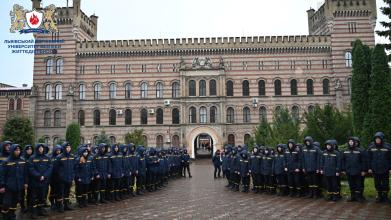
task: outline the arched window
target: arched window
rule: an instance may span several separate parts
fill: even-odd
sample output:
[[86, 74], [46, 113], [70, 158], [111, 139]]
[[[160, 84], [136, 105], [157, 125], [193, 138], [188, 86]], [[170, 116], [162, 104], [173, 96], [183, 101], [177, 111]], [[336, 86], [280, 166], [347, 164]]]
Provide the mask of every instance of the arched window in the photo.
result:
[[246, 123], [250, 123], [251, 121], [251, 113], [249, 108], [248, 107], [244, 107], [243, 110], [243, 122]]
[[79, 98], [80, 100], [84, 100], [85, 98], [85, 91], [86, 93], [85, 89], [85, 85], [84, 84], [80, 84], [79, 87]]
[[291, 95], [296, 95], [298, 94], [297, 85], [297, 81], [296, 79], [292, 79], [290, 82], [291, 91]]
[[329, 93], [329, 79], [324, 79], [323, 82], [323, 95], [328, 95]]
[[95, 100], [99, 100], [101, 97], [101, 85], [98, 83], [94, 85], [94, 98]]
[[234, 92], [233, 83], [232, 81], [227, 81], [226, 85], [227, 89], [226, 87], [227, 91], [227, 96], [233, 96]]
[[55, 99], [57, 100], [61, 100], [62, 98], [62, 86], [61, 84], [57, 84], [55, 87]]
[[156, 147], [158, 147], [162, 148], [163, 146], [163, 136], [162, 135], [158, 135], [156, 138]]
[[116, 138], [114, 136], [110, 136], [110, 143], [113, 144], [111, 145], [116, 144]]
[[172, 98], [179, 98], [179, 94], [180, 90], [179, 84], [178, 82], [174, 82], [172, 85]]
[[57, 59], [56, 64], [56, 74], [62, 74], [63, 72], [63, 68], [64, 60], [60, 58], [61, 59]]
[[98, 110], [94, 110], [93, 116], [94, 118], [93, 122], [94, 120], [94, 125], [96, 126], [100, 126], [100, 111]]
[[179, 124], [180, 122], [180, 118], [179, 109], [175, 108], [172, 110], [172, 124]]
[[15, 100], [14, 99], [10, 99], [9, 102], [8, 107], [9, 105], [9, 110], [15, 110]]
[[276, 112], [274, 113], [278, 113], [277, 114], [281, 112], [281, 106], [276, 106], [274, 110]]
[[234, 123], [235, 120], [234, 115], [234, 109], [231, 107], [230, 106], [227, 110], [227, 123]]
[[85, 124], [85, 112], [82, 110], [81, 109], [78, 113], [78, 122], [80, 126], [84, 126]]
[[206, 123], [207, 121], [207, 111], [206, 107], [201, 107], [200, 110], [200, 123]]
[[242, 83], [242, 96], [249, 96], [249, 82], [246, 80], [245, 79]]
[[196, 121], [196, 108], [194, 107], [190, 107], [189, 112], [189, 123], [196, 123], [197, 119]]
[[109, 125], [116, 125], [116, 111], [115, 109], [111, 109], [109, 112]]
[[275, 96], [280, 96], [282, 94], [281, 89], [281, 81], [277, 79], [277, 80], [274, 81]]
[[163, 109], [159, 108], [158, 108], [156, 112], [156, 124], [163, 124]]
[[265, 96], [265, 81], [263, 80], [259, 80], [258, 85], [258, 95], [261, 96]]
[[44, 127], [50, 127], [51, 125], [51, 112], [48, 110], [44, 112]]
[[293, 106], [292, 109], [292, 113], [291, 111], [292, 117], [295, 121], [299, 121], [300, 120], [300, 116], [299, 107], [297, 106]]
[[148, 86], [146, 82], [143, 82], [141, 85], [141, 98], [147, 98], [148, 94]]
[[199, 83], [199, 96], [206, 96], [206, 82], [205, 80], [201, 80]]
[[217, 108], [213, 106], [210, 108], [210, 123], [216, 123], [217, 121]]
[[350, 76], [347, 80], [348, 90], [348, 94], [351, 95], [352, 89], [352, 79]]
[[172, 138], [172, 146], [175, 147], [179, 147], [180, 143], [179, 136], [177, 135], [173, 135]]
[[21, 98], [17, 98], [16, 105], [16, 110], [21, 110], [22, 108], [22, 99]]
[[145, 146], [148, 146], [148, 139], [146, 135], [143, 135], [143, 141]]
[[308, 79], [306, 82], [307, 88], [307, 95], [312, 95], [314, 94], [313, 85], [313, 81], [312, 79]]
[[249, 134], [245, 134], [244, 137], [244, 144], [247, 144], [250, 139], [251, 139], [251, 135]]
[[259, 110], [259, 120], [265, 122], [267, 121], [267, 110], [265, 106], [261, 106]]
[[209, 92], [210, 96], [216, 96], [217, 94], [216, 84], [216, 80], [210, 80], [209, 83]]
[[189, 83], [189, 96], [196, 96], [196, 82], [194, 80], [190, 80]]
[[109, 98], [111, 99], [115, 99], [116, 97], [116, 84], [114, 83], [110, 83], [109, 88]]
[[125, 125], [131, 125], [132, 123], [132, 111], [130, 109], [126, 109], [125, 112]]
[[156, 85], [156, 98], [163, 98], [163, 84], [160, 82], [159, 81]]
[[313, 113], [315, 111], [315, 107], [313, 105], [309, 105], [308, 108], [308, 113]]
[[[59, 142], [59, 138], [57, 137], [53, 137], [53, 145], [62, 144], [60, 143]], [[83, 142], [85, 141], [81, 142], [81, 143], [85, 143]]]
[[348, 68], [352, 67], [352, 53], [348, 51], [348, 52], [345, 53], [345, 61], [346, 67], [350, 67]]
[[228, 137], [228, 144], [234, 146], [235, 146], [235, 136], [233, 134], [229, 134]]
[[126, 83], [125, 86], [125, 99], [131, 99], [131, 89], [132, 91], [131, 83]]
[[50, 75], [52, 74], [54, 70], [53, 59], [49, 58], [51, 59], [47, 59], [46, 62], [46, 75]]
[[61, 125], [61, 112], [60, 110], [56, 110], [54, 113], [54, 127], [60, 127]]
[[141, 124], [145, 125], [148, 124], [148, 113], [147, 109], [143, 108], [140, 113], [140, 118]]
[[52, 88], [50, 84], [47, 84], [45, 87], [45, 100], [51, 100], [52, 94], [51, 95], [52, 91]]

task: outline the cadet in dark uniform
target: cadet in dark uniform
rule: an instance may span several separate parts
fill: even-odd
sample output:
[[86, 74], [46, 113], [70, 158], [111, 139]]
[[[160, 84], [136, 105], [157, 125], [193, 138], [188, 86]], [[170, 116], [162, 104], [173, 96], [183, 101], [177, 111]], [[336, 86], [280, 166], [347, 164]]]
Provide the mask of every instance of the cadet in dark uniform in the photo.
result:
[[141, 195], [143, 194], [145, 189], [146, 173], [146, 169], [145, 152], [145, 148], [142, 146], [138, 146], [137, 149], [138, 167], [137, 183], [137, 195]]
[[186, 177], [186, 170], [188, 171], [188, 175], [190, 179], [192, 177], [190, 171], [190, 156], [187, 151], [186, 148], [183, 152], [183, 156], [182, 154], [181, 158], [183, 169], [183, 176]]
[[374, 137], [373, 142], [369, 145], [368, 150], [368, 167], [369, 165], [368, 173], [373, 174], [376, 191], [378, 192], [377, 202], [389, 202], [388, 196], [389, 188], [389, 177], [391, 170], [391, 150], [388, 144], [385, 143], [384, 138], [384, 134], [381, 132], [377, 132]]
[[283, 144], [278, 144], [277, 147], [274, 157], [273, 166], [273, 172], [276, 179], [278, 192], [278, 196], [286, 196], [288, 192], [287, 179], [286, 173], [284, 169], [286, 167], [285, 164], [285, 150], [286, 146]]
[[260, 172], [261, 164], [261, 157], [258, 146], [255, 146], [253, 149], [252, 155], [250, 157], [250, 171], [252, 178], [253, 185], [253, 189], [252, 190], [257, 193], [260, 192], [261, 184], [261, 176]]
[[129, 149], [129, 154], [130, 172], [130, 182], [129, 180], [130, 187], [127, 188], [127, 192], [133, 196], [135, 196], [136, 189], [134, 188], [136, 183], [136, 178], [138, 178], [139, 170], [139, 159], [136, 154], [136, 148], [134, 144], [130, 144], [128, 145]]
[[272, 151], [268, 148], [267, 147], [264, 151], [264, 155], [262, 156], [261, 165], [261, 176], [262, 174], [264, 181], [265, 179], [265, 185], [266, 193], [271, 194], [275, 194], [276, 191], [274, 181], [273, 170], [273, 166], [274, 156]]
[[95, 195], [96, 199], [99, 196], [99, 202], [101, 203], [105, 203], [107, 202], [106, 193], [106, 189], [107, 191], [109, 186], [108, 184], [108, 180], [111, 176], [110, 165], [111, 165], [109, 157], [106, 152], [107, 144], [103, 143], [100, 143], [98, 147], [98, 152], [94, 157], [94, 161], [93, 159], [95, 170], [95, 179], [97, 188], [97, 192], [99, 195]]
[[359, 186], [360, 191], [360, 195], [358, 200], [360, 201], [364, 201], [365, 199], [364, 195], [365, 181], [365, 177], [367, 173], [368, 169], [368, 152], [361, 146], [360, 139], [357, 137], [353, 137], [354, 143], [356, 148], [361, 150], [361, 153], [363, 156], [364, 161], [363, 162], [364, 170], [361, 175], [360, 188]]
[[74, 156], [71, 152], [72, 149], [70, 143], [64, 143], [62, 146], [62, 153], [56, 157], [56, 159], [54, 162], [54, 168], [53, 172], [57, 173], [58, 181], [58, 190], [56, 198], [57, 210], [60, 212], [64, 212], [64, 210], [74, 210], [70, 205], [70, 191], [75, 175], [75, 165], [76, 161]]
[[336, 150], [334, 148], [334, 144], [332, 140], [328, 140], [325, 144], [326, 145], [326, 149], [323, 153], [321, 159], [320, 166], [320, 170], [321, 174], [325, 177], [327, 183], [328, 199], [328, 200], [333, 201], [337, 201], [338, 199], [338, 177], [340, 176], [341, 166], [341, 160], [340, 153]]
[[122, 144], [120, 146], [120, 152], [122, 153], [123, 159], [122, 167], [124, 176], [121, 179], [120, 188], [121, 188], [119, 192], [123, 198], [128, 198], [128, 197], [130, 194], [130, 188], [131, 184], [130, 184], [132, 172], [131, 171], [130, 159], [129, 152], [129, 146]]
[[292, 197], [296, 195], [297, 196], [301, 196], [302, 190], [302, 189], [300, 181], [300, 172], [302, 164], [301, 160], [302, 160], [300, 153], [297, 148], [294, 140], [290, 139], [288, 142], [288, 147], [286, 151], [285, 152], [285, 171], [287, 172], [287, 176], [289, 189], [289, 195]]
[[[52, 172], [49, 182], [50, 185], [49, 200], [51, 204], [51, 210], [55, 210], [56, 208], [56, 195], [58, 191], [58, 182], [59, 180], [58, 175], [56, 172]], [[54, 161], [56, 160], [57, 156], [61, 154], [62, 153], [62, 149], [61, 145], [57, 145], [53, 147], [53, 149], [51, 155], [49, 156], [51, 161], [53, 165], [53, 170], [54, 168]]]
[[77, 189], [77, 194], [79, 206], [80, 208], [87, 207], [88, 197], [89, 186], [94, 177], [95, 172], [94, 169], [91, 156], [89, 158], [89, 153], [87, 148], [88, 147], [84, 146], [79, 149], [78, 156], [77, 160], [76, 158], [75, 177], [76, 183], [78, 190]]
[[342, 170], [346, 173], [349, 185], [351, 196], [348, 201], [365, 201], [360, 192], [363, 191], [361, 182], [363, 175], [365, 178], [365, 169], [366, 171], [364, 153], [363, 155], [362, 150], [356, 147], [353, 137], [349, 137], [347, 145], [348, 145], [348, 149], [343, 152], [342, 157]]
[[[21, 211], [22, 213], [31, 212], [33, 207], [32, 201], [33, 201], [32, 195], [31, 192], [31, 188], [30, 186], [27, 190], [27, 194], [25, 189], [22, 192], [20, 204], [21, 204]], [[28, 162], [30, 157], [33, 155], [34, 151], [33, 146], [29, 145], [26, 145], [24, 148], [23, 153], [21, 158], [25, 161]], [[26, 209], [26, 205], [27, 203], [27, 207]]]
[[248, 154], [246, 150], [242, 150], [240, 154], [240, 170], [241, 180], [243, 187], [242, 192], [247, 192], [249, 191], [250, 181], [250, 171], [249, 160]]
[[317, 147], [313, 145], [313, 141], [312, 137], [308, 136], [304, 138], [304, 144], [305, 146], [303, 150], [303, 161], [302, 159], [303, 165], [303, 173], [305, 174], [308, 186], [308, 198], [320, 198], [319, 181], [318, 183], [319, 177], [318, 179], [319, 171], [319, 162], [322, 154], [321, 150]]
[[32, 199], [33, 203], [32, 218], [35, 219], [38, 215], [43, 216], [47, 216], [48, 214], [44, 208], [46, 201], [48, 192], [50, 176], [51, 176], [53, 170], [53, 166], [50, 158], [45, 154], [45, 150], [46, 146], [43, 144], [37, 144], [35, 148], [35, 155], [31, 156], [28, 162], [29, 176], [29, 188], [31, 188]]
[[228, 184], [227, 183], [226, 187], [232, 187], [232, 182], [230, 176], [230, 170], [231, 152], [231, 148], [230, 146], [226, 146], [224, 149], [224, 152], [222, 156], [222, 162], [223, 178], [224, 176], [227, 180]]
[[16, 212], [18, 202], [20, 202], [19, 199], [23, 190], [27, 189], [28, 185], [28, 177], [27, 164], [21, 157], [22, 152], [22, 148], [18, 144], [14, 144], [6, 150], [9, 150], [9, 155], [7, 159], [3, 161], [1, 166], [0, 173], [0, 193], [4, 193], [3, 202], [3, 207], [2, 212], [4, 219], [16, 219], [15, 210]]
[[212, 160], [214, 167], [214, 179], [222, 177], [221, 176], [221, 170], [222, 160], [219, 148], [218, 151], [217, 149], [214, 155], [213, 154]]
[[110, 194], [111, 192], [111, 199], [112, 197], [115, 201], [119, 201], [122, 199], [121, 196], [120, 192], [121, 188], [121, 179], [124, 175], [123, 168], [123, 162], [122, 153], [120, 153], [120, 149], [118, 145], [117, 144], [113, 144], [111, 150], [110, 160], [111, 166], [110, 164], [111, 170], [110, 168], [111, 174], [111, 180], [112, 180], [111, 184], [111, 189]]
[[240, 161], [238, 153], [236, 148], [235, 147], [232, 151], [230, 165], [230, 176], [232, 179], [232, 185], [231, 189], [235, 191], [239, 191], [240, 177], [240, 166], [239, 161]]

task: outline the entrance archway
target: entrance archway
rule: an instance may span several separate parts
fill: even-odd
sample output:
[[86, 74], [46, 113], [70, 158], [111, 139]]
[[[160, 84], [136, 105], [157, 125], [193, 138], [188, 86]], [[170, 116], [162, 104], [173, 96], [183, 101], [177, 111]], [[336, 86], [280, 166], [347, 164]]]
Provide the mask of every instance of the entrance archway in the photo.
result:
[[211, 149], [211, 153], [215, 152], [217, 149], [221, 149], [222, 147], [222, 138], [220, 134], [213, 128], [206, 126], [200, 126], [187, 133], [186, 137], [187, 143], [187, 149], [191, 157], [191, 158], [195, 159], [196, 157], [196, 149], [198, 141], [201, 139], [201, 141], [204, 139], [206, 143], [209, 136], [209, 143], [212, 144]]
[[194, 148], [195, 159], [196, 158], [207, 158], [212, 157], [214, 147], [213, 146], [213, 140], [211, 136], [207, 134], [199, 134], [195, 139], [193, 144]]

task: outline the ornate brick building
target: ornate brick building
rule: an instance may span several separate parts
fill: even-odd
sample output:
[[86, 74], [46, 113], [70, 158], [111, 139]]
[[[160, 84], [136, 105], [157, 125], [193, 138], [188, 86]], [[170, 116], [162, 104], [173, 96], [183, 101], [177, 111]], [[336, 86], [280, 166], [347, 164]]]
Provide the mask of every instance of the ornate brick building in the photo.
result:
[[[33, 85], [31, 103], [32, 116], [38, 137], [45, 136], [50, 144], [64, 137], [66, 126], [72, 122], [79, 122], [82, 127], [83, 141], [94, 140], [104, 129], [114, 142], [122, 142], [126, 133], [135, 129], [144, 128], [145, 138], [150, 146], [186, 146], [194, 158], [196, 154], [194, 146], [207, 145], [219, 148], [225, 143], [243, 144], [247, 138], [252, 137], [253, 130], [261, 118], [271, 121], [273, 112], [278, 108], [287, 107], [295, 117], [299, 117], [306, 111], [311, 110], [315, 104], [323, 105], [327, 103], [343, 108], [350, 102], [351, 56], [352, 42], [358, 38], [370, 45], [375, 44], [374, 31], [376, 20], [376, 0], [328, 0], [316, 11], [312, 9], [308, 10], [309, 36], [242, 37], [122, 40], [97, 41], [98, 16], [86, 16], [80, 8], [80, 0], [73, 0], [73, 7], [57, 8], [59, 33], [50, 35], [34, 35], [40, 39], [64, 39], [62, 47], [48, 55], [35, 55]], [[33, 4], [39, 7], [40, 0], [33, 0]]]

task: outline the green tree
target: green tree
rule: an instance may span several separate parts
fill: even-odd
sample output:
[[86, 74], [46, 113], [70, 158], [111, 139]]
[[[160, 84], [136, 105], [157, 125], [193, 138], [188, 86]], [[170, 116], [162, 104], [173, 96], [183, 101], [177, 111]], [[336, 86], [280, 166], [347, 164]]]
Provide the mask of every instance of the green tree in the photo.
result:
[[110, 145], [111, 143], [111, 142], [108, 136], [107, 136], [105, 131], [103, 131], [105, 130], [101, 131], [100, 135], [97, 136], [96, 140], [96, 144], [104, 143]]
[[15, 143], [19, 144], [23, 147], [28, 144], [31, 145], [34, 143], [34, 133], [32, 125], [29, 119], [28, 118], [20, 117], [14, 117], [7, 119], [7, 120], [3, 128], [3, 140], [10, 140], [14, 142]]
[[322, 108], [320, 106], [316, 106], [313, 112], [307, 112], [305, 115], [305, 121], [306, 127], [303, 132], [304, 136], [310, 136], [322, 144], [329, 139], [335, 139], [341, 144], [346, 142], [347, 137], [352, 135], [353, 126], [352, 125], [352, 115], [349, 110], [342, 112], [330, 105], [327, 105]]
[[352, 93], [351, 98], [353, 117], [353, 123], [355, 134], [362, 136], [363, 132], [365, 116], [368, 111], [368, 94], [370, 85], [369, 82], [371, 71], [371, 49], [367, 46], [362, 44], [361, 40], [357, 40], [354, 44], [353, 53], [353, 65], [352, 88]]
[[136, 129], [131, 132], [127, 133], [125, 136], [125, 143], [127, 144], [132, 143], [136, 145], [136, 146], [141, 145], [145, 145], [144, 139], [143, 136], [143, 129]]
[[269, 143], [267, 143], [273, 147], [280, 143], [285, 143], [290, 139], [292, 139], [299, 140], [301, 136], [300, 133], [300, 125], [298, 121], [294, 119], [288, 110], [288, 109], [284, 108], [274, 113], [273, 121], [271, 127], [271, 139]]
[[[378, 31], [377, 32], [377, 33], [379, 36], [387, 38], [388, 42], [390, 42], [391, 40], [391, 21], [390, 23], [391, 15], [391, 0], [383, 0], [386, 4], [386, 6], [380, 8], [381, 12], [388, 18], [388, 21], [381, 21], [380, 24], [386, 29]], [[384, 46], [387, 50], [391, 50], [391, 43], [387, 43], [389, 44], [384, 44]], [[391, 60], [391, 54], [389, 55], [388, 56], [388, 60]]]
[[78, 123], [72, 123], [68, 125], [66, 132], [66, 139], [71, 145], [74, 151], [75, 150], [76, 150], [80, 143], [80, 139], [81, 135], [80, 126]]
[[382, 131], [385, 133], [386, 137], [390, 138], [391, 134], [391, 116], [390, 112], [391, 100], [391, 80], [390, 71], [388, 63], [388, 58], [382, 45], [376, 45], [373, 51], [372, 58], [372, 73], [370, 77], [370, 86], [368, 99], [369, 101], [369, 110], [366, 116], [365, 121], [365, 134], [364, 143], [367, 144], [371, 138], [373, 134], [377, 131]]
[[259, 145], [265, 146], [266, 144], [270, 142], [271, 138], [271, 128], [269, 123], [265, 120], [261, 120], [261, 121], [255, 129], [254, 133], [255, 135], [254, 142]]

